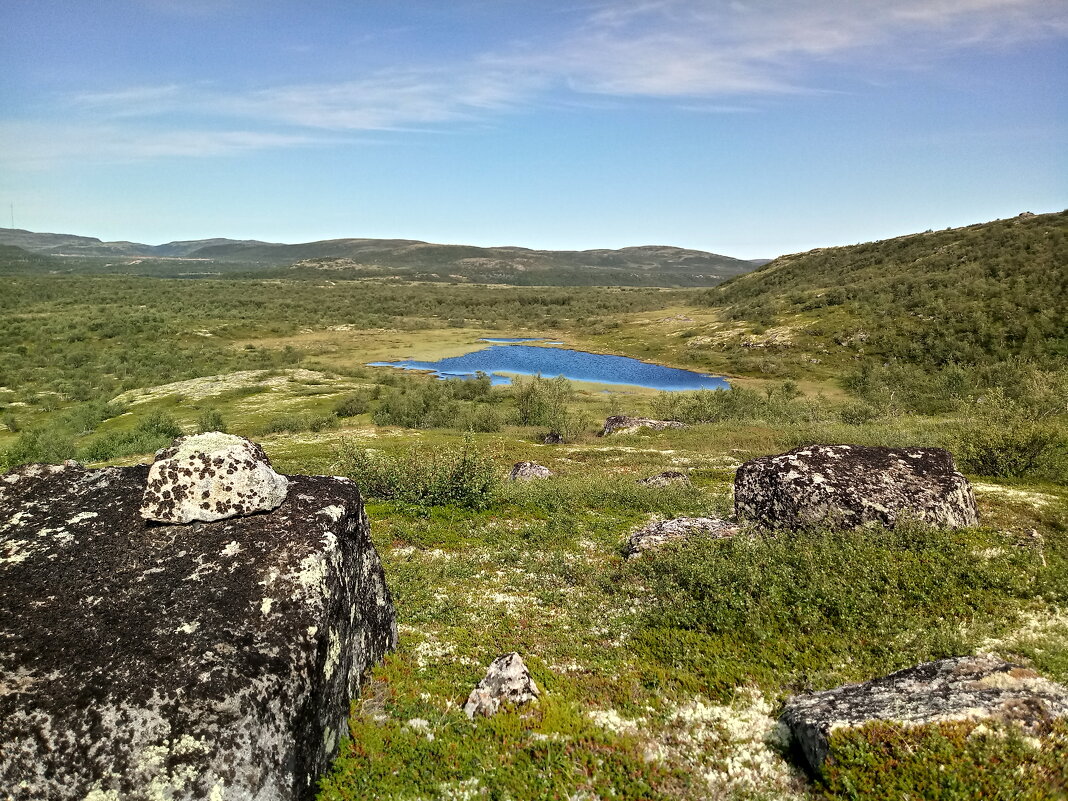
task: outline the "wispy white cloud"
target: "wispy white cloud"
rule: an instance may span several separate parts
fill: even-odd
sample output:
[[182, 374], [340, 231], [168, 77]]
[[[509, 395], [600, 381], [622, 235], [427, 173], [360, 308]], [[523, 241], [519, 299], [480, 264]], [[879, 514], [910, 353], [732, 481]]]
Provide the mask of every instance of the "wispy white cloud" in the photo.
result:
[[[915, 69], [961, 49], [1006, 47], [1041, 38], [1068, 36], [1068, 3], [1039, 0], [616, 0], [591, 4], [567, 33], [547, 41], [533, 38], [433, 69], [397, 68], [320, 83], [270, 85], [238, 90], [213, 84], [138, 86], [68, 96], [65, 109], [78, 124], [62, 125], [28, 142], [9, 125], [0, 133], [9, 161], [20, 151], [31, 161], [87, 157], [121, 159], [224, 154], [246, 150], [318, 144], [347, 132], [410, 129], [428, 130], [475, 122], [532, 105], [620, 102], [636, 97], [666, 100], [688, 110], [730, 114], [759, 107], [757, 98], [826, 90], [817, 68], [831, 64], [857, 72], [871, 67]], [[203, 10], [230, 8], [231, 2], [204, 0], [197, 7]], [[175, 6], [178, 0], [144, 0], [162, 8]]]
[[258, 150], [321, 145], [338, 140], [304, 134], [287, 134], [247, 130], [167, 130], [136, 128], [107, 124], [78, 125], [37, 122], [0, 122], [0, 164], [9, 169], [47, 169], [57, 164], [70, 161], [124, 163], [162, 158], [219, 156]]

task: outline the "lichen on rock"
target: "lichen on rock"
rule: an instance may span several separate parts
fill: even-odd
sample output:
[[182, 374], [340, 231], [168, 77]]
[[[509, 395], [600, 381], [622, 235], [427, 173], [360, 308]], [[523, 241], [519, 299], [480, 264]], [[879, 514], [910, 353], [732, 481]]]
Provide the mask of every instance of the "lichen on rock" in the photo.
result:
[[968, 480], [956, 470], [951, 454], [940, 448], [897, 448], [851, 445], [811, 445], [778, 455], [753, 459], [738, 467], [735, 478], [735, 511], [737, 518], [767, 529], [797, 529], [818, 525], [847, 530], [871, 523], [891, 527], [908, 520], [946, 528], [972, 527], [979, 521], [976, 504]]
[[677, 421], [668, 421], [622, 415], [617, 415], [606, 418], [600, 437], [621, 433], [625, 434], [634, 433], [643, 428], [650, 429], [656, 431], [685, 428], [687, 424]]
[[208, 521], [272, 510], [284, 502], [288, 488], [288, 479], [274, 471], [266, 454], [259, 445], [245, 438], [219, 432], [210, 432], [176, 439], [171, 446], [158, 452], [151, 466], [141, 505], [141, 514], [144, 519], [167, 523], [184, 524], [197, 520]]
[[873, 721], [897, 722], [908, 726], [962, 720], [977, 721], [991, 720], [1020, 726], [1027, 733], [1034, 733], [1053, 718], [1068, 717], [1068, 688], [1044, 678], [1030, 668], [1006, 662], [990, 653], [929, 662], [863, 683], [847, 685], [835, 689], [794, 697], [788, 700], [781, 718], [789, 728], [811, 767], [818, 772], [828, 755], [831, 732], [844, 727], [858, 727]]
[[471, 692], [463, 708], [469, 718], [480, 716], [491, 716], [500, 711], [502, 704], [522, 705], [536, 700], [541, 694], [519, 653], [513, 652], [498, 658], [491, 663], [485, 676]]
[[523, 461], [515, 464], [509, 476], [509, 480], [514, 481], [528, 481], [542, 479], [551, 477], [553, 474], [549, 469], [541, 465], [531, 461]]
[[397, 643], [395, 614], [356, 485], [343, 478], [291, 476], [288, 498], [270, 513], [190, 524], [178, 530], [146, 522], [139, 513], [148, 467], [91, 469], [68, 465], [24, 467], [0, 480], [0, 553], [20, 556], [0, 563], [0, 794], [12, 801], [107, 799], [189, 801], [208, 798], [303, 800], [313, 798], [316, 780], [330, 766], [362, 675]]

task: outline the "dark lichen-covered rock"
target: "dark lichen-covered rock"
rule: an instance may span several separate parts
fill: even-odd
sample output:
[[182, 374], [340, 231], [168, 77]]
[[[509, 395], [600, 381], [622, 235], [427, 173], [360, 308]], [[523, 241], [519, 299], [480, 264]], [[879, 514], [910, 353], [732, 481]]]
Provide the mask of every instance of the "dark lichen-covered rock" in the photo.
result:
[[938, 660], [907, 669], [864, 683], [847, 685], [834, 689], [788, 699], [782, 718], [812, 768], [818, 771], [828, 756], [830, 736], [836, 729], [858, 727], [873, 721], [918, 725], [954, 721], [987, 721], [1016, 724], [1031, 734], [1039, 732], [1051, 719], [1068, 717], [1068, 688], [1045, 679], [1031, 669], [1006, 662], [990, 654]]
[[699, 535], [719, 539], [735, 536], [740, 531], [738, 526], [722, 519], [713, 517], [682, 517], [665, 520], [655, 520], [633, 532], [629, 537], [624, 547], [624, 556], [629, 559], [640, 555], [644, 552]]
[[148, 467], [88, 469], [71, 466], [34, 466], [0, 477], [0, 784], [9, 800], [307, 799], [334, 755], [363, 672], [396, 643], [395, 615], [357, 490], [347, 479], [293, 476], [285, 503], [267, 514], [179, 526], [148, 523], [138, 514]]
[[287, 479], [274, 471], [266, 454], [259, 445], [245, 438], [219, 432], [209, 432], [176, 439], [171, 446], [158, 452], [150, 468], [141, 504], [141, 517], [161, 522], [184, 524], [195, 520], [208, 521], [272, 510], [284, 501], [288, 487]]
[[599, 436], [607, 436], [620, 433], [634, 433], [642, 428], [646, 428], [656, 431], [671, 429], [686, 428], [685, 424], [677, 421], [667, 421], [621, 415], [607, 417]]
[[811, 445], [779, 455], [756, 458], [741, 465], [735, 475], [735, 512], [739, 520], [747, 520], [767, 529], [797, 529], [814, 525], [826, 525], [845, 530], [872, 523], [893, 527], [899, 520], [911, 520], [941, 527], [955, 528], [977, 525], [977, 508], [968, 480], [956, 471], [951, 454], [939, 448], [896, 448], [850, 445]]

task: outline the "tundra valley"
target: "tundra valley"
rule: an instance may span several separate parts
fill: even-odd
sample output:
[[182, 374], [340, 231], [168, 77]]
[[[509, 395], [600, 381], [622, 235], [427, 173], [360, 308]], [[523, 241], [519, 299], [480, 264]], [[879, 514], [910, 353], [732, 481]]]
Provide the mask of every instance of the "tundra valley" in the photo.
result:
[[[1068, 796], [1068, 348], [1068, 211], [1008, 219], [754, 261], [668, 247], [578, 252], [440, 246], [405, 240], [342, 240], [295, 245], [219, 240], [154, 247], [0, 229], [0, 472], [74, 460], [87, 468], [148, 464], [178, 436], [221, 431], [257, 442], [295, 494], [320, 486], [300, 476], [346, 476], [358, 486], [395, 615], [397, 645], [353, 681], [346, 727], [328, 734], [328, 760], [309, 795], [325, 801], [368, 799], [1042, 799]], [[951, 454], [940, 468], [970, 511], [935, 521], [902, 515], [851, 526], [804, 516], [796, 526], [742, 502], [771, 456], [840, 445], [864, 454]], [[672, 391], [538, 375], [447, 378], [370, 363], [436, 360], [486, 348], [486, 340], [539, 340], [532, 345], [614, 355], [725, 378], [730, 388]], [[939, 661], [938, 671], [994, 670], [967, 690], [1029, 688], [1028, 715], [912, 714], [911, 673], [891, 686], [899, 713], [826, 726], [816, 747], [802, 737], [813, 695]], [[514, 653], [536, 690], [481, 715], [472, 693], [493, 661]], [[19, 569], [29, 546], [9, 533], [0, 542], [0, 571]], [[339, 658], [325, 639], [317, 657], [330, 674]], [[160, 762], [160, 774], [179, 787], [178, 762]], [[167, 619], [171, 639], [196, 624]], [[113, 800], [105, 782], [85, 798]]]

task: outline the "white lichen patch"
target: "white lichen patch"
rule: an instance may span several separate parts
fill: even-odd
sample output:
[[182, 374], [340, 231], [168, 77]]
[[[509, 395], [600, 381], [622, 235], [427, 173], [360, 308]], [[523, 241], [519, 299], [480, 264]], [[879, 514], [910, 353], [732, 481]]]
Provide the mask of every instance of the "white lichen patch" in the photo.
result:
[[799, 773], [787, 763], [781, 753], [790, 739], [785, 727], [772, 716], [772, 706], [756, 688], [740, 690], [732, 705], [709, 705], [699, 698], [670, 712], [663, 727], [655, 731], [647, 749], [648, 758], [674, 763], [688, 768], [704, 779], [711, 797], [726, 797], [742, 793], [785, 799], [799, 798], [803, 781]]
[[70, 524], [74, 524], [98, 517], [99, 516], [97, 512], [88, 511], [84, 511], [75, 515], [67, 521]]
[[243, 549], [240, 543], [236, 541], [230, 541], [220, 552], [220, 556], [227, 557], [233, 557], [240, 553]]
[[1014, 648], [1025, 646], [1040, 648], [1044, 641], [1053, 640], [1059, 642], [1068, 640], [1068, 610], [1054, 609], [1035, 611], [1021, 615], [1014, 630], [1001, 637], [984, 639], [978, 646], [977, 653], [1001, 653], [1012, 652]]
[[636, 735], [646, 724], [645, 718], [629, 719], [622, 717], [615, 709], [607, 709], [603, 710], [591, 710], [586, 713], [587, 717], [597, 726], [618, 735]]
[[1042, 508], [1058, 500], [1056, 496], [1044, 493], [1020, 490], [982, 482], [972, 482], [971, 486], [974, 491], [981, 494], [990, 494], [1000, 496], [1006, 500], [1028, 504], [1037, 508]]
[[274, 599], [270, 597], [263, 597], [260, 608], [261, 614], [265, 615], [265, 616], [270, 614]]
[[327, 679], [330, 679], [340, 663], [341, 647], [341, 640], [336, 630], [331, 628], [329, 632], [326, 660], [324, 668], [324, 672]]
[[183, 623], [176, 628], [174, 633], [185, 634], [192, 634], [197, 631], [200, 625], [199, 621], [188, 622]]

